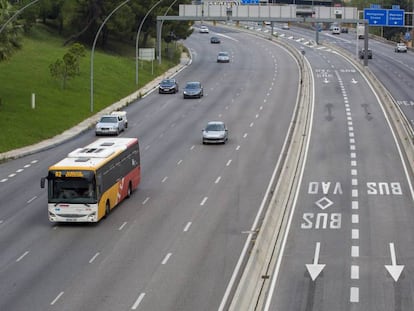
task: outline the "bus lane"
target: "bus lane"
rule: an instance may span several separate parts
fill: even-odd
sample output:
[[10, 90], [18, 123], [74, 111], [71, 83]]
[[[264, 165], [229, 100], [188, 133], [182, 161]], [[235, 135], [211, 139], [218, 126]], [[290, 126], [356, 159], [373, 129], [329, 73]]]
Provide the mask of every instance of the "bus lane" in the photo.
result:
[[294, 211], [271, 284], [264, 310], [413, 310], [412, 287], [405, 273], [408, 269], [405, 265], [413, 255], [412, 239], [414, 231], [410, 225], [414, 222], [412, 189], [402, 155], [377, 97], [367, 81], [352, 65], [337, 55], [327, 52], [306, 53], [312, 66], [315, 82], [315, 103], [314, 116], [306, 163]]

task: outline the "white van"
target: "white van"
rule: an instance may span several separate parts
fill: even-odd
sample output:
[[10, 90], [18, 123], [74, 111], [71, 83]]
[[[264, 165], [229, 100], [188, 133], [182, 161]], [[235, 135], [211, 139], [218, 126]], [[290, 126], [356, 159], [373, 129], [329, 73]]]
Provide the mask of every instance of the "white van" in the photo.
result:
[[335, 26], [333, 27], [332, 28], [332, 34], [338, 34], [339, 35], [341, 31], [339, 26]]

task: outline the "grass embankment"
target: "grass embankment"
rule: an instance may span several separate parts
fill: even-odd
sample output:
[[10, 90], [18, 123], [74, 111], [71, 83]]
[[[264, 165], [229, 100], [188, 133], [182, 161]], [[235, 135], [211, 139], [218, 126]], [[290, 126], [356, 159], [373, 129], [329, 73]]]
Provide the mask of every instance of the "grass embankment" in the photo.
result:
[[[154, 74], [152, 75], [151, 62], [139, 63], [139, 86], [135, 85], [135, 60], [130, 50], [127, 56], [112, 55], [95, 50], [94, 57], [94, 112], [91, 112], [91, 76], [90, 51], [81, 59], [80, 68], [80, 74], [68, 82], [65, 89], [61, 89], [61, 82], [52, 78], [49, 69], [49, 65], [62, 58], [69, 48], [63, 46], [64, 39], [59, 37], [42, 26], [38, 26], [33, 29], [31, 35], [23, 39], [23, 48], [13, 55], [11, 59], [0, 64], [0, 153], [29, 145], [54, 136], [75, 125], [90, 116], [133, 92], [170, 68], [176, 65], [179, 60], [180, 52], [176, 53], [174, 60], [164, 58], [161, 65], [154, 61]], [[36, 94], [35, 109], [32, 109], [31, 102], [32, 93]]]

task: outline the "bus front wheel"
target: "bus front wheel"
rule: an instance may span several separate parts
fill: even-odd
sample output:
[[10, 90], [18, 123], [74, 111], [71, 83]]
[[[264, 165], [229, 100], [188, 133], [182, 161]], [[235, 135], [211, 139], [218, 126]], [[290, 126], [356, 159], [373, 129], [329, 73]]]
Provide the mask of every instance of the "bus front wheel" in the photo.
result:
[[109, 215], [110, 211], [110, 204], [108, 200], [106, 203], [105, 209], [105, 213], [104, 218], [105, 218]]
[[132, 186], [130, 181], [129, 183], [127, 193], [127, 198], [129, 198], [131, 196], [132, 192]]

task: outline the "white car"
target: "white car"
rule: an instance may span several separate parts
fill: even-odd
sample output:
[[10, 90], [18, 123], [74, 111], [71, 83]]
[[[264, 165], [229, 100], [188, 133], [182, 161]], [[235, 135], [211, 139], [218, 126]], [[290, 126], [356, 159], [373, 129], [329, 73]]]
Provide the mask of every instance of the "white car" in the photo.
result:
[[110, 114], [113, 115], [119, 116], [123, 119], [125, 127], [126, 128], [128, 128], [128, 124], [127, 115], [126, 111], [114, 111]]
[[287, 30], [291, 29], [290, 28], [288, 23], [284, 23], [282, 26], [282, 29]]
[[210, 121], [202, 131], [202, 142], [203, 144], [212, 143], [220, 143], [224, 144], [227, 142], [228, 138], [228, 131], [226, 126], [224, 122], [220, 121]]
[[407, 51], [407, 47], [405, 43], [397, 43], [396, 47], [395, 48], [395, 52], [400, 53], [398, 52], [406, 53]]
[[199, 29], [199, 32], [202, 33], [209, 33], [209, 30], [207, 26], [203, 25], [201, 25]]
[[217, 60], [218, 63], [228, 63], [230, 62], [230, 58], [229, 53], [225, 51], [222, 51], [218, 53]]

